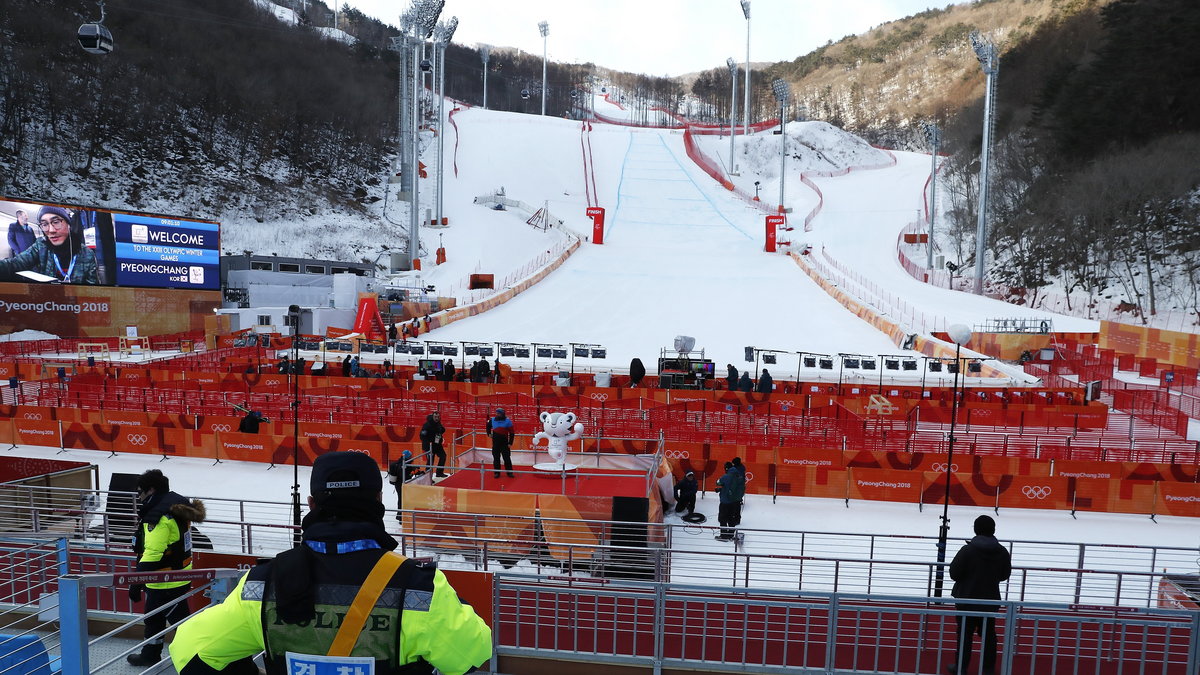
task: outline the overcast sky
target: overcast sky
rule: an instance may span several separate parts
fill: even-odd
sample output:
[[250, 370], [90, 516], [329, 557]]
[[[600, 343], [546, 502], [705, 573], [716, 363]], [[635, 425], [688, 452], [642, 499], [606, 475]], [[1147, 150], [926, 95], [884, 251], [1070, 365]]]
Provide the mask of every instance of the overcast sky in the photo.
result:
[[[723, 66], [727, 57], [744, 62], [746, 54], [746, 23], [737, 0], [447, 0], [441, 18], [458, 17], [460, 24], [452, 41], [472, 47], [478, 43], [514, 47], [539, 55], [543, 47], [537, 24], [544, 19], [549, 22], [548, 58], [562, 63], [587, 62], [619, 70], [672, 76]], [[956, 3], [946, 0], [751, 0], [751, 62], [791, 60], [824, 44], [933, 7], [941, 8]], [[363, 12], [393, 26], [399, 26], [399, 14], [411, 5], [410, 0], [343, 0]]]

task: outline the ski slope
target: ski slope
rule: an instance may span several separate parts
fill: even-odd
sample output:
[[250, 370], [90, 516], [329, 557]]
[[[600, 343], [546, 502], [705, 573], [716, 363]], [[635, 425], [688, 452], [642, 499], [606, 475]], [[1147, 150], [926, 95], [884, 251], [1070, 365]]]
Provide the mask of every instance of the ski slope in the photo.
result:
[[[684, 151], [680, 131], [597, 125], [589, 135], [600, 203], [608, 210], [604, 245], [586, 244], [536, 286], [495, 309], [435, 330], [429, 339], [455, 341], [599, 344], [609, 349], [609, 363], [621, 367], [637, 356], [652, 368], [660, 348], [672, 346], [675, 335], [693, 335], [697, 347], [716, 362], [741, 362], [745, 346], [800, 352], [882, 354], [902, 353], [892, 341], [841, 307], [807, 277], [790, 257], [763, 253], [763, 213], [727, 191], [696, 167]], [[521, 123], [506, 124], [504, 114], [472, 110], [455, 117], [461, 135], [459, 154], [461, 186], [447, 188], [460, 210], [473, 208], [465, 197], [481, 188], [474, 175], [505, 176], [507, 196], [548, 205], [553, 214], [567, 218], [581, 234], [590, 232], [590, 222], [581, 218], [585, 208], [579, 153], [579, 122], [522, 116]], [[515, 217], [473, 206], [475, 210], [452, 219], [458, 222]], [[778, 374], [796, 373], [799, 356], [780, 356]], [[575, 369], [608, 368], [605, 364], [588, 363]]]

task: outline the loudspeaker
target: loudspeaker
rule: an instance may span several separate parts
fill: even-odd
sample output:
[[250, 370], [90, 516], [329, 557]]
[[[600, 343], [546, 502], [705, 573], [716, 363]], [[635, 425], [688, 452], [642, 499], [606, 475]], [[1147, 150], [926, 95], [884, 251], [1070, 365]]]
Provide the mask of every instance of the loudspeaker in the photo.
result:
[[649, 500], [645, 498], [614, 496], [612, 510], [612, 546], [629, 547], [643, 550], [611, 550], [610, 564], [604, 569], [607, 576], [616, 578], [653, 580], [655, 572], [651, 553], [644, 550], [647, 545], [647, 524], [649, 512]]
[[744, 347], [745, 353], [745, 361], [752, 363], [755, 361], [754, 354], [754, 347], [750, 346]]
[[[105, 508], [111, 539], [121, 541], [131, 541], [135, 522], [137, 509], [136, 498], [138, 474], [113, 473], [110, 477]], [[103, 529], [102, 521], [97, 527]]]

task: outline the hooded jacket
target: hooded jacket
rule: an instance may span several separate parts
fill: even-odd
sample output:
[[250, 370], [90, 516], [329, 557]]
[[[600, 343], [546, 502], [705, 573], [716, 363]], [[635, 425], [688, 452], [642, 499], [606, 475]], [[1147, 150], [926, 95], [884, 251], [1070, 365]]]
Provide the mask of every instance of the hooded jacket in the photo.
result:
[[434, 419], [434, 415], [430, 414], [427, 417], [419, 433], [420, 440], [426, 445], [442, 445], [442, 436], [445, 432], [445, 426], [439, 421]]
[[[999, 584], [1009, 578], [1011, 571], [1011, 557], [1009, 551], [992, 535], [976, 535], [963, 546], [955, 556], [949, 567], [950, 578], [955, 581], [951, 595], [956, 598], [1001, 599]], [[958, 604], [959, 609], [966, 611], [993, 612], [999, 610], [999, 605]]]
[[742, 472], [732, 465], [718, 481], [719, 489], [719, 501], [723, 504], [740, 504], [744, 498], [745, 492], [745, 478]]
[[[139, 519], [134, 534], [133, 549], [138, 559], [137, 572], [191, 569], [191, 555], [192, 547], [191, 524], [205, 521], [206, 513], [205, 505], [199, 500], [190, 500], [173, 492], [152, 495], [138, 510]], [[175, 588], [188, 585], [190, 581], [175, 582], [148, 583], [146, 588], [155, 589]]]

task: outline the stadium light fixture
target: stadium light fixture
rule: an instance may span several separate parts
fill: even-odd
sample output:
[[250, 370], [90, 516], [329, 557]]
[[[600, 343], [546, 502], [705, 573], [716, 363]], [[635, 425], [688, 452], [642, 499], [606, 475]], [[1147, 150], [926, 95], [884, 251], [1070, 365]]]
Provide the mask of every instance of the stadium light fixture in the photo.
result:
[[542, 90], [541, 115], [545, 116], [547, 81], [546, 83], [547, 73], [547, 51], [548, 21], [541, 21], [538, 25], [540, 34], [543, 38], [543, 59]]
[[735, 142], [737, 123], [737, 84], [738, 66], [735, 60], [731, 56], [727, 60], [727, 64], [731, 77], [731, 84], [732, 88], [730, 110], [730, 140], [728, 174], [732, 176], [737, 175], [734, 162], [735, 160]]
[[772, 84], [772, 91], [780, 107], [780, 181], [779, 190], [778, 213], [786, 213], [785, 208], [784, 196], [786, 156], [786, 128], [785, 111], [791, 95], [790, 86], [782, 78], [776, 78]]
[[[960, 397], [959, 376], [961, 368], [955, 367], [954, 374], [951, 424], [948, 440], [948, 455], [945, 467], [945, 489], [943, 511], [937, 545], [937, 569], [935, 574], [934, 597], [942, 597], [945, 569], [946, 552], [949, 529], [948, 509], [950, 498], [951, 479], [956, 423]], [[955, 324], [948, 327], [947, 333], [956, 346], [954, 363], [958, 366], [961, 362], [961, 347], [970, 341], [972, 334], [970, 328], [962, 324]]]
[[750, 0], [740, 0], [740, 4], [746, 21], [746, 56], [745, 60], [743, 118], [744, 129], [742, 134], [746, 137], [749, 133], [749, 109], [750, 87], [750, 16]]
[[976, 241], [976, 273], [974, 294], [983, 295], [984, 258], [986, 250], [988, 183], [991, 138], [994, 126], [996, 78], [999, 68], [999, 62], [995, 45], [977, 31], [972, 31], [969, 36], [969, 41], [986, 76], [984, 114], [984, 124], [980, 163], [978, 218]]
[[927, 269], [933, 271], [934, 247], [934, 239], [933, 239], [937, 205], [936, 196], [938, 153], [941, 141], [941, 131], [936, 124], [927, 121], [920, 123], [931, 152], [931, 170], [929, 200], [927, 217], [928, 221], [927, 232], [928, 239], [927, 244]]

